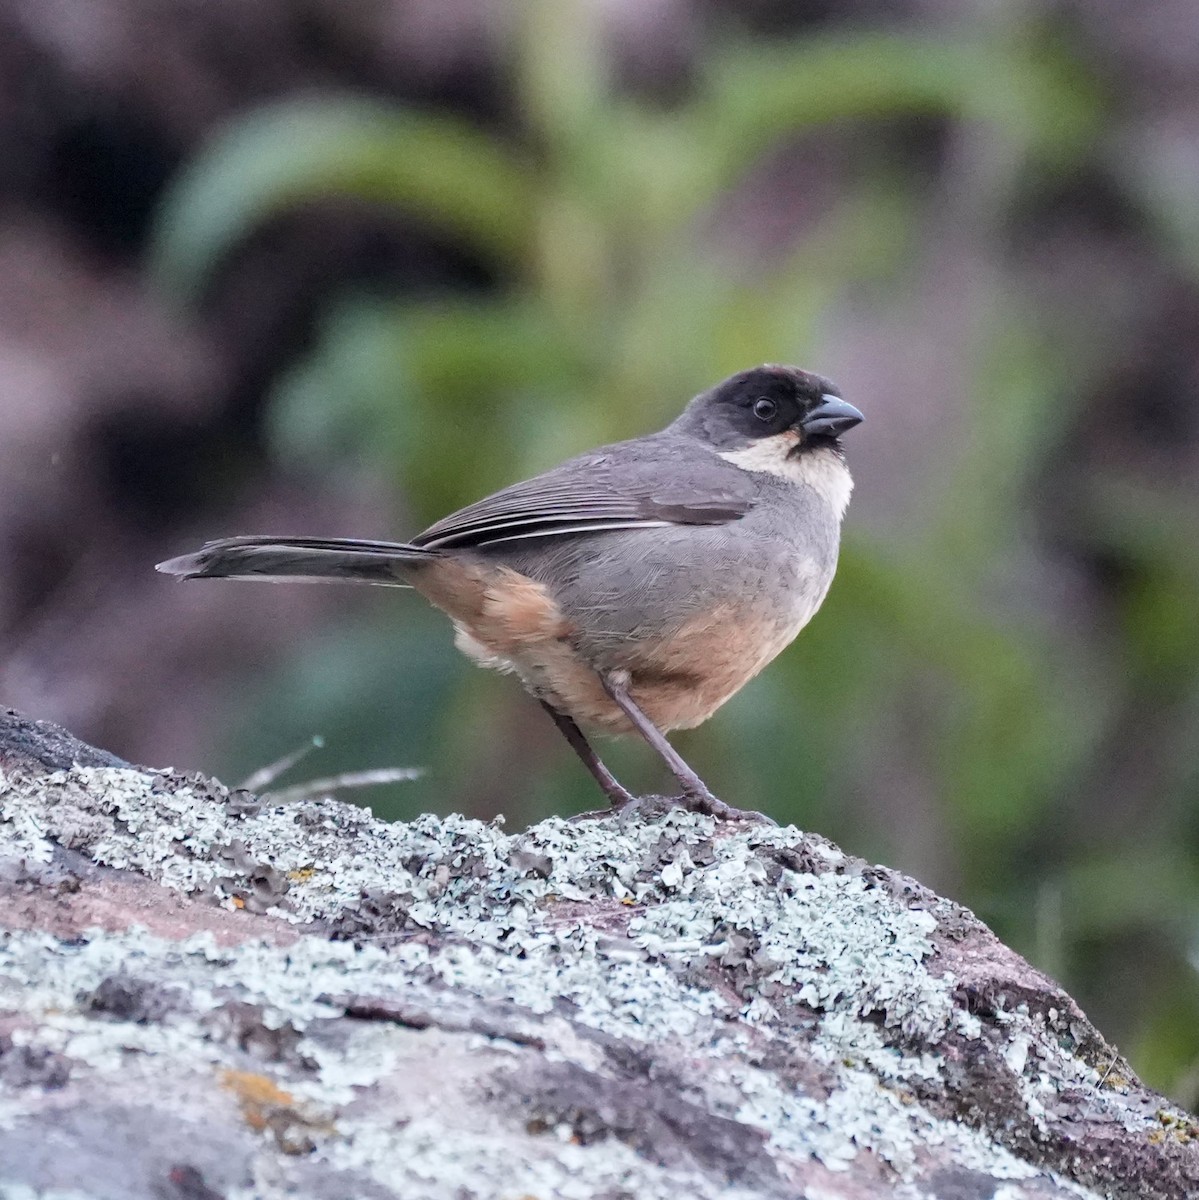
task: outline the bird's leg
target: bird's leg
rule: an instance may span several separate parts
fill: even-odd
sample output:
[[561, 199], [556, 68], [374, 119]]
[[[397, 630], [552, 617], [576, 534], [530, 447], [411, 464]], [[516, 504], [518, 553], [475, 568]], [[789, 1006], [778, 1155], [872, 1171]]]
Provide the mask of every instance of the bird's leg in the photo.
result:
[[599, 675], [605, 690], [645, 740], [659, 755], [681, 785], [686, 806], [692, 810], [730, 821], [771, 821], [765, 815], [735, 808], [718, 799], [629, 695], [627, 675], [622, 671]]
[[606, 691], [649, 745], [658, 753], [682, 787], [685, 795], [698, 799], [711, 800], [716, 799], [696, 773], [677, 752], [662, 733], [631, 698], [625, 681], [615, 673], [600, 677]]
[[634, 802], [636, 798], [623, 787], [595, 752], [574, 720], [543, 699], [539, 701], [608, 798], [612, 810], [618, 810]]

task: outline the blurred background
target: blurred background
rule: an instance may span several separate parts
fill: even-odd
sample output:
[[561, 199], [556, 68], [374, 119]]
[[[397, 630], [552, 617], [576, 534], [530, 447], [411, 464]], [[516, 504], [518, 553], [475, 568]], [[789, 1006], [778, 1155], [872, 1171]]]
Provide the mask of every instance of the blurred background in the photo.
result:
[[[1199, 10], [1182, 0], [1133, 7], [1116, 0], [743, 0], [253, 0], [0, 0], [0, 699], [137, 761], [214, 772], [232, 783], [320, 734], [325, 742], [290, 778], [385, 766], [423, 766], [422, 780], [354, 796], [390, 818], [428, 810], [507, 815], [510, 827], [600, 799], [561, 737], [514, 682], [471, 669], [453, 652], [447, 623], [410, 594], [378, 590], [167, 581], [151, 565], [217, 535], [252, 532], [401, 537], [490, 490], [592, 445], [657, 429], [698, 389], [758, 361], [790, 361], [831, 376], [869, 419], [846, 440], [857, 481], [839, 575], [823, 611], [790, 651], [706, 726], [676, 741], [720, 795], [831, 836], [851, 851], [902, 868], [969, 906], [1072, 991], [1150, 1083], [1195, 1107], [1199, 1093]], [[627, 784], [663, 788], [661, 768], [641, 745], [602, 747]]]

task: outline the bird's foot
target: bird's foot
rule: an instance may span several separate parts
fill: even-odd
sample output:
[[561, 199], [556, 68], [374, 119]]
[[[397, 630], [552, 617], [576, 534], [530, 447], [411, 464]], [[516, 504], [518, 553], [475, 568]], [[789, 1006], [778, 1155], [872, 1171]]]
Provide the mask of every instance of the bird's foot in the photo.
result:
[[659, 818], [678, 808], [734, 823], [753, 823], [776, 824], [771, 817], [759, 812], [739, 809], [729, 805], [704, 789], [703, 792], [688, 791], [674, 796], [655, 795], [635, 796], [629, 793], [618, 801], [614, 800], [609, 808], [589, 811], [577, 814], [569, 819], [576, 821], [600, 819], [614, 816], [623, 821], [633, 818], [645, 820]]
[[766, 814], [752, 810], [739, 809], [721, 800], [705, 787], [701, 789], [687, 789], [678, 797], [674, 798], [676, 804], [690, 811], [711, 816], [719, 820], [738, 823], [761, 823], [776, 825], [775, 821]]
[[645, 798], [636, 796], [622, 787], [617, 786], [604, 789], [609, 801], [609, 807], [601, 809], [590, 810], [575, 814], [569, 820], [580, 821], [600, 819], [615, 816], [623, 817], [627, 814], [639, 812]]

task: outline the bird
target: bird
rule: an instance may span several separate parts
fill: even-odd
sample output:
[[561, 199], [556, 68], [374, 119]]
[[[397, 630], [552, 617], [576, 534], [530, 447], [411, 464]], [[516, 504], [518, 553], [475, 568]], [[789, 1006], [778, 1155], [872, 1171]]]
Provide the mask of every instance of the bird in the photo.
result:
[[864, 419], [829, 379], [793, 366], [766, 363], [737, 373], [693, 397], [676, 420], [657, 432], [591, 450], [461, 508], [405, 542], [286, 536], [236, 536], [208, 542], [197, 551], [157, 564], [156, 570], [175, 577], [337, 581], [413, 588], [452, 620], [457, 648], [480, 666], [514, 674], [552, 719], [608, 799], [609, 810], [623, 810], [640, 802], [607, 768], [588, 740], [591, 733], [639, 734], [657, 753], [681, 786], [671, 803], [729, 821], [757, 818], [718, 799], [664, 735], [705, 721], [791, 643], [820, 607], [835, 575], [842, 521], [854, 487], [840, 437]]

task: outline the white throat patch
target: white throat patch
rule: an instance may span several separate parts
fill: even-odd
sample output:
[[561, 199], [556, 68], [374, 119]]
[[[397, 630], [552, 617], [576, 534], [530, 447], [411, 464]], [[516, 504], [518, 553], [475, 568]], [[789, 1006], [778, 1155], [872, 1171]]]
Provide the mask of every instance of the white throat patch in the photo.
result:
[[720, 457], [746, 470], [770, 474], [791, 484], [809, 486], [830, 505], [839, 521], [844, 517], [853, 489], [853, 480], [841, 456], [832, 448], [817, 448], [799, 455], [790, 454], [799, 439], [796, 433], [788, 431], [768, 438], [763, 438], [740, 450], [721, 452]]

